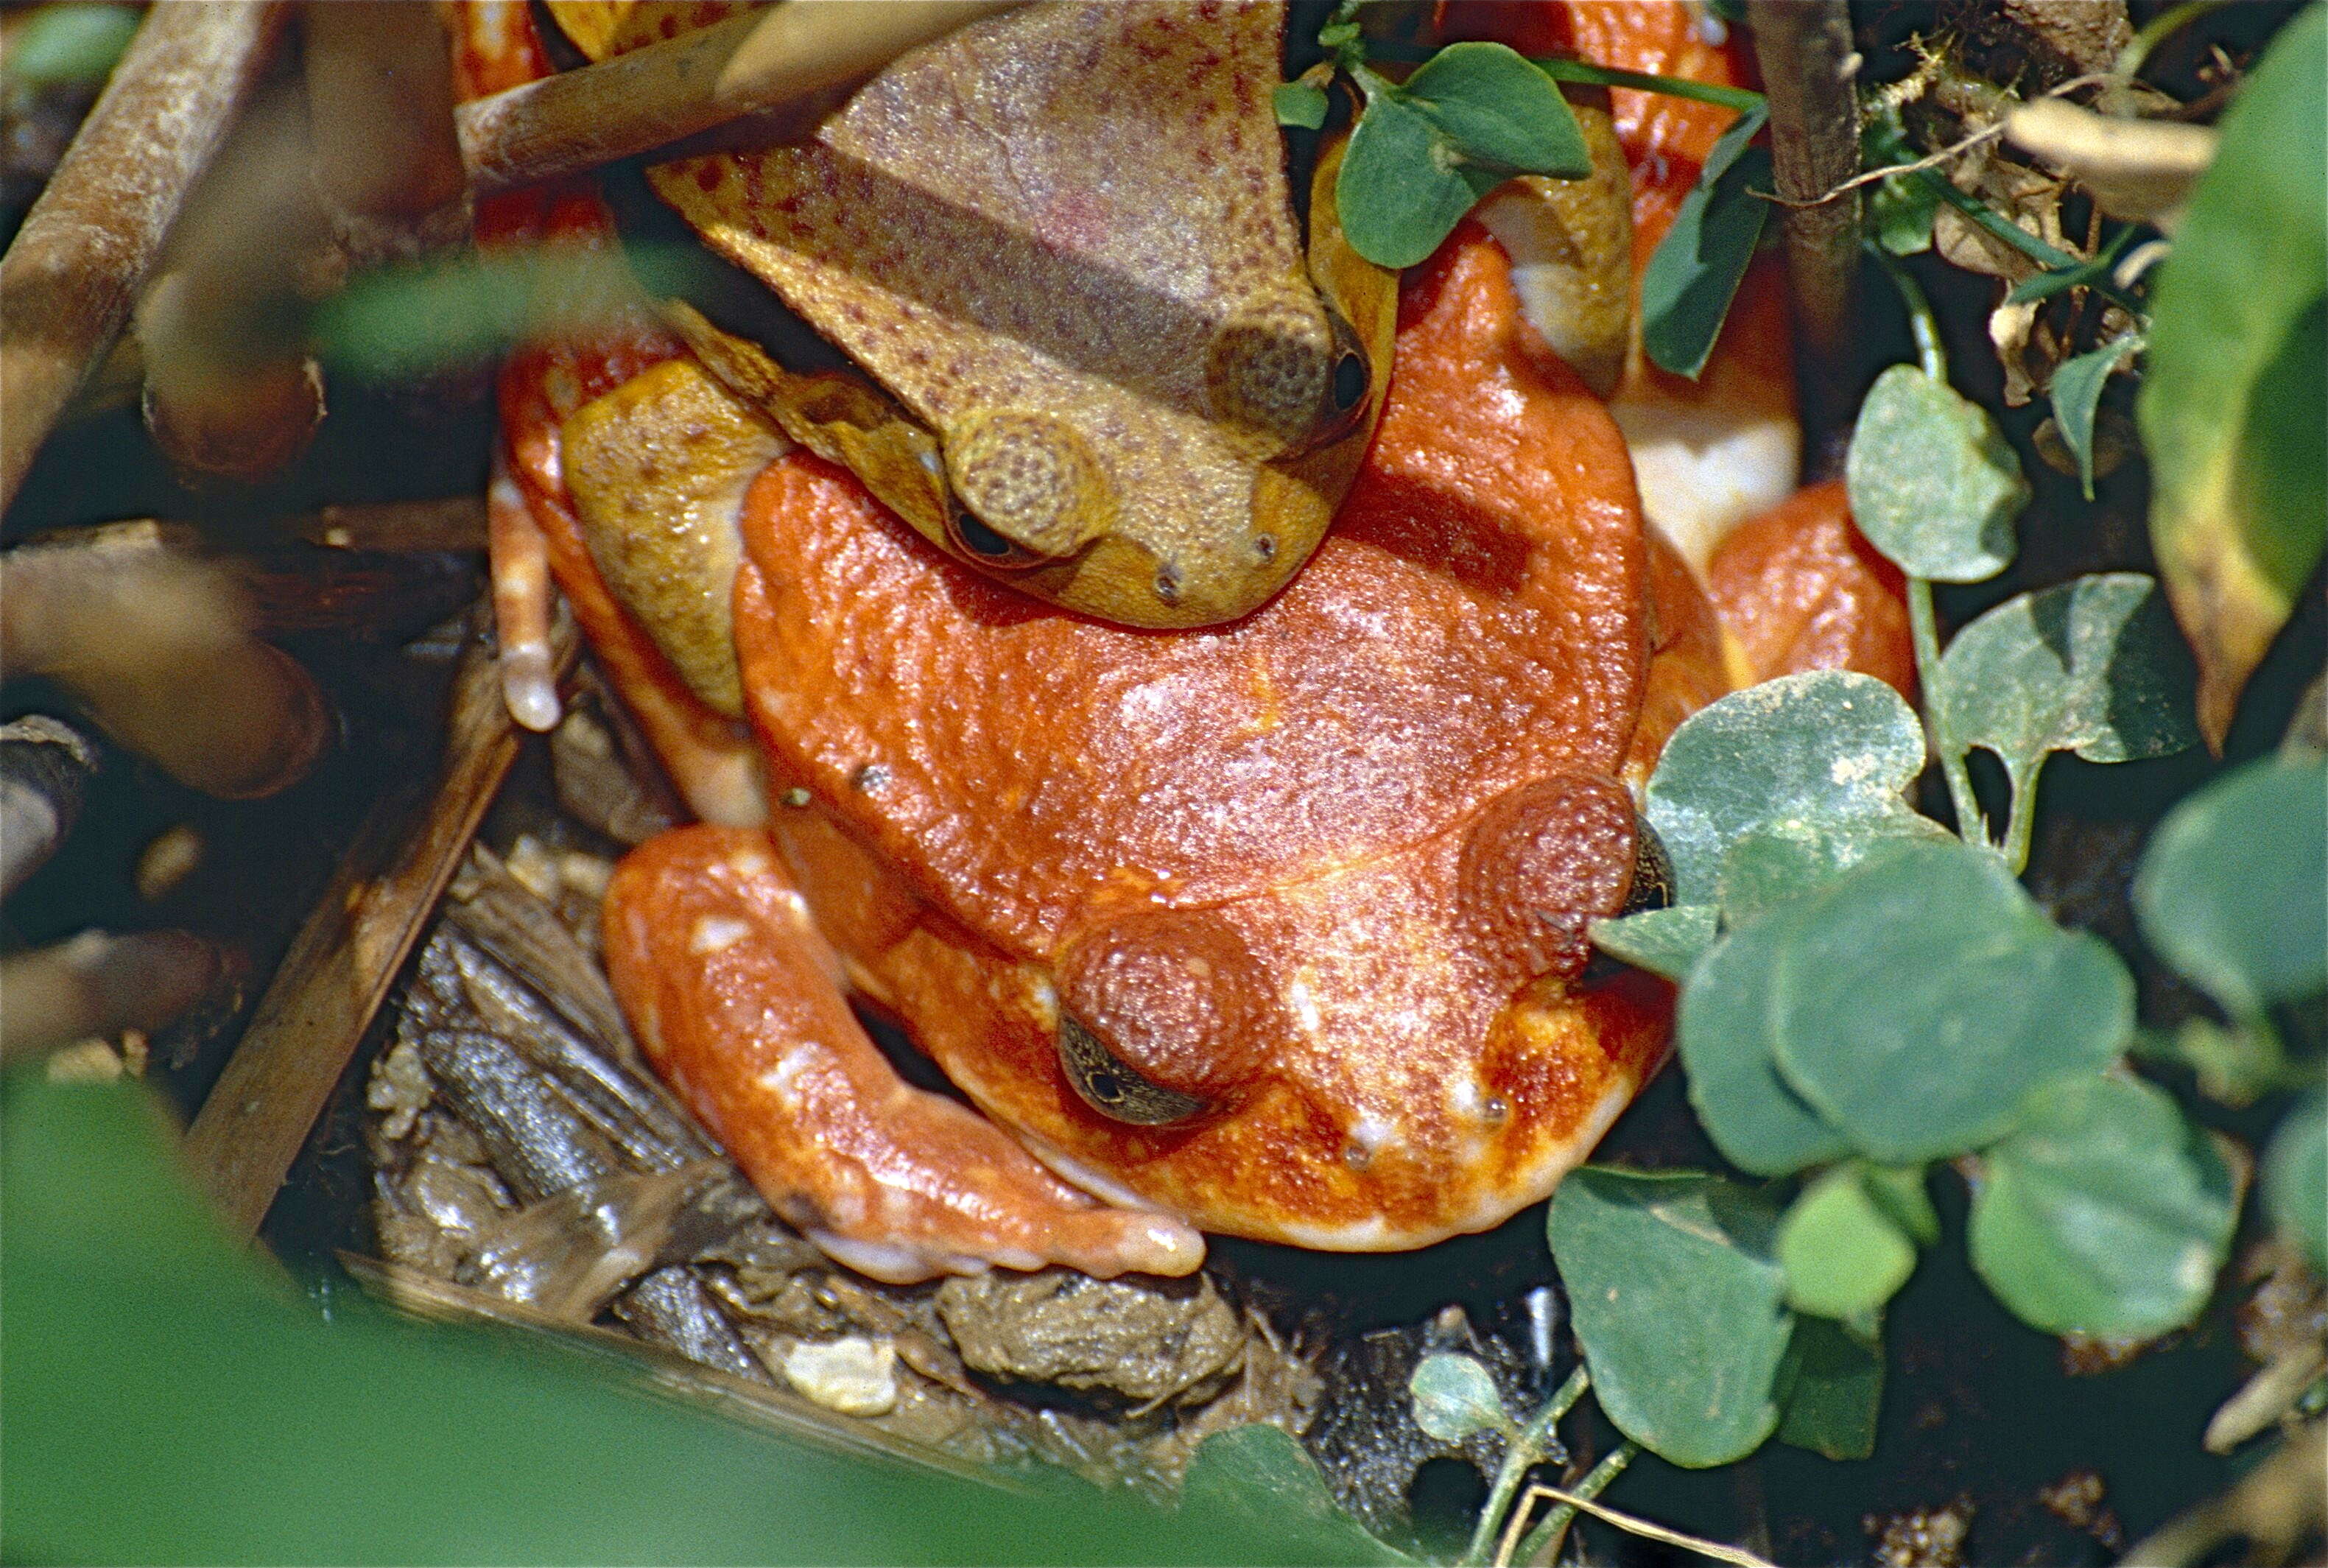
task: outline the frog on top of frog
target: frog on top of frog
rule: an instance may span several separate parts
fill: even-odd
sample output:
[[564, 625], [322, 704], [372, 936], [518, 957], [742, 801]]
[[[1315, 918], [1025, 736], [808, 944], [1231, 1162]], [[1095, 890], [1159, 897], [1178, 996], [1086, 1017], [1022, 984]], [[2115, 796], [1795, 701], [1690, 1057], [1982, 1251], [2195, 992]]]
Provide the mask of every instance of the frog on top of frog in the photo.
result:
[[[1283, 9], [1268, 4], [1049, 3], [983, 20], [898, 60], [801, 144], [680, 158], [650, 172], [654, 189], [856, 367], [801, 371], [681, 305], [584, 341], [530, 344], [503, 371], [504, 458], [491, 497], [504, 658], [557, 586], [701, 824], [663, 834], [624, 859], [604, 906], [607, 969], [646, 1054], [782, 1214], [840, 1261], [884, 1281], [1062, 1263], [1096, 1275], [1195, 1270], [1206, 1230], [1328, 1250], [1395, 1251], [1492, 1226], [1552, 1191], [1656, 1071], [1666, 1049], [1672, 988], [1642, 972], [1591, 963], [1587, 923], [1662, 897], [1663, 867], [1635, 797], [1673, 728], [1733, 687], [1791, 670], [1845, 664], [1905, 684], [1910, 667], [1899, 584], [1854, 535], [1836, 485], [1793, 491], [1795, 436], [1782, 299], [1760, 264], [1698, 384], [1644, 366], [1629, 303], [1638, 270], [1730, 111], [1623, 91], [1579, 107], [1597, 163], [1589, 181], [1516, 180], [1401, 279], [1358, 259], [1333, 223], [1334, 142], [1321, 147], [1301, 235], [1270, 98], [1281, 69]], [[1741, 67], [1685, 4], [1544, 4], [1449, 9], [1448, 25], [1635, 70], [1736, 81]], [[722, 5], [552, 0], [550, 14], [593, 59], [717, 19]], [[459, 45], [468, 90], [491, 91], [548, 69], [523, 6], [471, 5]], [[482, 240], [609, 245], [612, 221], [590, 193], [509, 197], [478, 219]], [[851, 1008], [896, 1020], [962, 1098], [909, 1085]], [[556, 698], [512, 690], [527, 722], [554, 719]]]

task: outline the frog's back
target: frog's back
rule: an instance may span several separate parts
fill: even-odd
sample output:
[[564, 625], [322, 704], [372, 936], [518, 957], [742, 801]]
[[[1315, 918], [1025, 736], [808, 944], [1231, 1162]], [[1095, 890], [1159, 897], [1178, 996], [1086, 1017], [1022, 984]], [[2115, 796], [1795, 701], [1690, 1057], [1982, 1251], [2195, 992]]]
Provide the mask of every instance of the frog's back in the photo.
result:
[[1055, 951], [1063, 933], [1122, 903], [1208, 905], [1319, 875], [1440, 836], [1507, 789], [1561, 771], [1614, 774], [1630, 735], [1645, 662], [1641, 525], [1621, 438], [1591, 393], [1522, 339], [1501, 251], [1476, 230], [1410, 279], [1402, 306], [1398, 376], [1374, 455], [1325, 544], [1292, 585], [1257, 613], [1218, 631], [1162, 634], [1127, 630], [1035, 604], [952, 563], [887, 514], [844, 474], [798, 454], [771, 468], [750, 493], [737, 616], [746, 688], [779, 774], [807, 786], [937, 903], [1007, 950], [1035, 956]]

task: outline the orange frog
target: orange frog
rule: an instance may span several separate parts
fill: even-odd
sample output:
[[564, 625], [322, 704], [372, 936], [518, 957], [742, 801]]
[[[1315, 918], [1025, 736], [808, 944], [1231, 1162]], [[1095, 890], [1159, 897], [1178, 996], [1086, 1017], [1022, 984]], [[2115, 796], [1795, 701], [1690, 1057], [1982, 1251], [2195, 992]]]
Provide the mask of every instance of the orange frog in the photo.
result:
[[[1505, 247], [1468, 221], [1400, 289], [1391, 386], [1349, 495], [1304, 568], [1256, 611], [1215, 629], [1137, 631], [1017, 593], [903, 521], [849, 471], [795, 446], [752, 398], [752, 351], [690, 327], [713, 371], [662, 329], [519, 355], [504, 378], [508, 462], [494, 495], [498, 590], [511, 603], [544, 560], [706, 824], [664, 835], [623, 862], [605, 904], [607, 967], [645, 1050], [779, 1210], [839, 1260], [887, 1281], [1059, 1263], [1099, 1275], [1196, 1269], [1205, 1229], [1329, 1250], [1392, 1251], [1491, 1226], [1546, 1194], [1590, 1150], [1664, 1056], [1671, 990], [1647, 974], [1588, 971], [1587, 922], [1656, 901], [1662, 872], [1631, 793], [1681, 718], [1736, 683], [1803, 661], [1890, 659], [1900, 652], [1862, 611], [1891, 605], [1848, 543], [1840, 508], [1813, 493], [1730, 578], [1725, 611], [1785, 610], [1786, 635], [1725, 632], [1696, 570], [1643, 521], [1633, 462], [1609, 408], [1524, 317]], [[852, 1012], [851, 1002], [899, 1021], [969, 1103], [907, 1085]], [[587, 203], [537, 203], [522, 221], [591, 241], [601, 225]], [[1848, 636], [1807, 632], [1838, 604]], [[473, 46], [472, 89], [500, 85]], [[718, 592], [687, 587], [707, 553]]]

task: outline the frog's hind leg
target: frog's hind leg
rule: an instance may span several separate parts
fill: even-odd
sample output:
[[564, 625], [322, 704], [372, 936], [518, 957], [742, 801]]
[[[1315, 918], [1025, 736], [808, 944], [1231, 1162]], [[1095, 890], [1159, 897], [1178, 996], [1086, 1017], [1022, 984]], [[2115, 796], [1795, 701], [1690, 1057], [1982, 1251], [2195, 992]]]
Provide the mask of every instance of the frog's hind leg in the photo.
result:
[[837, 1259], [871, 1276], [898, 1283], [1000, 1266], [1028, 1270], [1059, 1263], [1103, 1278], [1131, 1271], [1183, 1275], [1202, 1263], [1202, 1237], [1175, 1218], [1110, 1207], [1059, 1181], [993, 1123], [957, 1103], [905, 1084], [852, 1015], [839, 989], [840, 966], [763, 831], [697, 826], [659, 837], [622, 862], [606, 897], [605, 946], [610, 978], [657, 1069], [678, 1087], [777, 1210]]

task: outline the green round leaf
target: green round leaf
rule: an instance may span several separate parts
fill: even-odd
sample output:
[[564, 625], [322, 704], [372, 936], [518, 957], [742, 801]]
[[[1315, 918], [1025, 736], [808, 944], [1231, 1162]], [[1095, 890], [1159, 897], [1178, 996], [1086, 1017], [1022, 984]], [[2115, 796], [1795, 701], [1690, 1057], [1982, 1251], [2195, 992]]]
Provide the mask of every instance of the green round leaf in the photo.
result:
[[1916, 1265], [1917, 1249], [1874, 1198], [1856, 1165], [1844, 1165], [1826, 1173], [1805, 1190], [1788, 1209], [1778, 1235], [1777, 1255], [1786, 1275], [1788, 1303], [1799, 1311], [1835, 1319], [1854, 1319], [1877, 1310], [1905, 1283]]
[[1336, 183], [1336, 200], [1346, 236], [1360, 255], [1380, 266], [1400, 269], [1425, 260], [1478, 199], [1472, 184], [1441, 157], [1441, 144], [1428, 118], [1416, 108], [1388, 93], [1380, 93], [1368, 104], [1349, 140]]
[[2315, 1272], [2328, 1273], [2328, 1099], [2315, 1089], [2286, 1114], [2274, 1134], [2263, 1163], [2261, 1187], [2276, 1227], [2304, 1248]]
[[1767, 109], [1758, 108], [1740, 117], [1714, 145], [1694, 185], [1641, 274], [1641, 312], [1643, 349], [1658, 367], [1694, 379], [1704, 368], [1761, 233], [1769, 204], [1757, 193], [1772, 188], [1769, 149], [1748, 146], [1767, 119]]
[[2199, 655], [2201, 727], [2220, 744], [2239, 691], [2291, 612], [2328, 542], [2328, 515], [2319, 503], [2328, 475], [2319, 433], [2328, 415], [2328, 320], [2322, 299], [2328, 284], [2328, 13], [2314, 5], [2292, 17], [2256, 64], [2221, 119], [2217, 155], [2194, 189], [2170, 258], [2158, 273], [2144, 382], [2135, 406], [2153, 478], [2150, 531], [2162, 577]]
[[1554, 1260], [1568, 1291], [1573, 1321], [1601, 1408], [1625, 1434], [1676, 1465], [1697, 1468], [1731, 1462], [1759, 1447], [1778, 1424], [1776, 1382], [1794, 1322], [1783, 1305], [1783, 1277], [1770, 1253], [1777, 1215], [1759, 1195], [1734, 1184], [1696, 1173], [1642, 1173], [1589, 1167], [1572, 1173], [1555, 1192], [1547, 1226]]
[[1997, 1296], [2021, 1319], [2045, 1332], [2112, 1336], [2154, 1336], [2190, 1321], [2204, 1305], [2227, 1252], [2238, 1210], [2229, 1173], [2204, 1132], [2190, 1124], [2167, 1095], [2138, 1079], [2104, 1077], [2054, 1084], [2029, 1101], [2015, 1131], [1988, 1152], [1971, 1210], [1968, 1238], [1973, 1264]]
[[1684, 981], [1716, 936], [1717, 913], [1711, 906], [1685, 905], [1647, 911], [1619, 918], [1594, 919], [1587, 928], [1593, 944], [1618, 959], [1677, 982]]
[[1918, 1243], [1929, 1246], [1939, 1241], [1939, 1221], [1927, 1191], [1925, 1169], [1920, 1166], [1898, 1167], [1866, 1165], [1861, 1167], [1862, 1178], [1872, 1198], [1895, 1225]]
[[1843, 1158], [1852, 1151], [1850, 1143], [1783, 1081], [1773, 1062], [1770, 1027], [1771, 981], [1775, 956], [1785, 939], [1783, 911], [1743, 925], [1715, 945], [1691, 976], [1680, 1000], [1676, 1021], [1677, 1048], [1688, 1079], [1689, 1098], [1710, 1137], [1724, 1157], [1741, 1170], [1775, 1177]]
[[1794, 1372], [1778, 1437], [1782, 1441], [1836, 1460], [1865, 1459], [1873, 1453], [1885, 1366], [1880, 1344], [1864, 1342], [1844, 1324], [1809, 1317], [1798, 1322], [1791, 1350]]
[[1407, 101], [1428, 117], [1459, 158], [1510, 174], [1531, 174], [1578, 180], [1591, 174], [1591, 157], [1572, 112], [1556, 85], [1507, 44], [1465, 41], [1446, 46], [1413, 73], [1402, 86]]
[[2234, 1014], [2251, 1015], [2272, 1002], [2303, 1000], [2328, 989], [2328, 760], [2316, 757], [2272, 757], [2233, 770], [2181, 803], [2162, 821], [2145, 854], [2132, 890], [2145, 939], [2165, 961]]
[[1870, 542], [1910, 575], [1948, 583], [1985, 581], [2006, 568], [2015, 553], [2014, 522], [2031, 493], [2013, 450], [1984, 410], [1912, 365], [1891, 366], [1878, 377], [1862, 407], [1846, 456], [1846, 481], [1853, 518]]
[[1773, 1056], [1785, 1081], [1860, 1150], [1883, 1164], [1908, 1164], [1975, 1150], [2006, 1131], [2030, 1092], [2056, 1080], [2099, 1074], [2125, 1047], [2133, 1032], [2133, 982], [2123, 963], [2098, 938], [2054, 927], [1992, 855], [1953, 840], [1907, 842], [1871, 859], [1788, 915], [1779, 929], [1769, 1012]]
[[2083, 577], [2040, 593], [2018, 595], [1967, 624], [1951, 642], [1939, 663], [1934, 693], [1958, 739], [1995, 752], [2019, 788], [2050, 751], [2070, 750], [2089, 761], [2111, 763], [2173, 754], [2198, 742], [2191, 705], [2192, 664], [2154, 581], [2141, 574], [2116, 573]]
[[1410, 1376], [1409, 1389], [1415, 1422], [1425, 1433], [1442, 1441], [1459, 1442], [1478, 1431], [1507, 1427], [1511, 1425], [1492, 1377], [1475, 1358], [1458, 1353], [1439, 1353], [1422, 1358]]
[[1686, 719], [1669, 741], [1646, 791], [1645, 810], [1674, 863], [1677, 903], [1711, 904], [1718, 896], [1724, 859], [1732, 841], [1754, 829], [1814, 830], [1845, 838], [1915, 830], [1915, 818], [1903, 795], [1925, 763], [1924, 735], [1915, 713], [1888, 685], [1867, 675], [1823, 670], [1782, 677], [1723, 698]]
[[1794, 822], [1752, 829], [1733, 840], [1724, 857], [1719, 885], [1719, 904], [1726, 918], [1739, 919], [1823, 887], [1891, 841], [1910, 838], [1947, 838], [1946, 830], [1919, 815], [1909, 813], [1901, 816], [1834, 822]]

